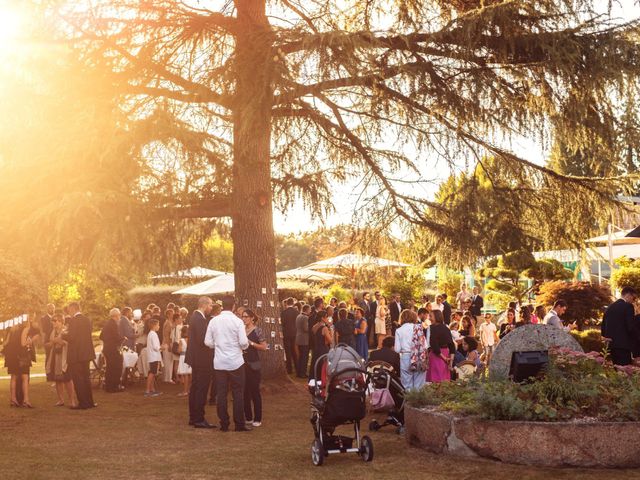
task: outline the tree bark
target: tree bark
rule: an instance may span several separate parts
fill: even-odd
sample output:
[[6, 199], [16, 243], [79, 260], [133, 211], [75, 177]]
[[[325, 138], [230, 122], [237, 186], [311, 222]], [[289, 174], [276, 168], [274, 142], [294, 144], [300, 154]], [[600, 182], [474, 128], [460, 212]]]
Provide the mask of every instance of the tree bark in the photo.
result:
[[232, 236], [234, 247], [234, 266], [236, 297], [239, 304], [244, 305], [256, 312], [260, 320], [259, 324], [267, 338], [269, 349], [261, 354], [263, 373], [266, 378], [282, 375], [284, 371], [282, 328], [280, 324], [276, 276], [275, 246], [273, 224], [270, 157], [271, 113], [273, 98], [272, 75], [273, 63], [271, 47], [273, 38], [265, 10], [265, 0], [235, 0], [237, 11], [236, 62], [236, 93], [233, 106], [234, 146], [232, 225]]

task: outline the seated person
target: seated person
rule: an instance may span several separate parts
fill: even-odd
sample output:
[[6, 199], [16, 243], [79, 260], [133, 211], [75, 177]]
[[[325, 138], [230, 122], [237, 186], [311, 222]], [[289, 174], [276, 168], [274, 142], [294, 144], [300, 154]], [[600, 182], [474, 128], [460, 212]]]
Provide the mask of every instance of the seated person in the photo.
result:
[[456, 366], [460, 363], [468, 363], [473, 364], [476, 368], [480, 368], [482, 366], [482, 362], [480, 358], [480, 355], [477, 350], [478, 346], [478, 341], [474, 337], [468, 336], [464, 336], [462, 343], [464, 355], [459, 363], [456, 355]]
[[394, 368], [394, 372], [399, 378], [400, 372], [400, 355], [394, 351], [394, 344], [395, 340], [394, 337], [387, 337], [383, 339], [382, 348], [373, 351], [369, 353], [369, 362], [382, 361], [390, 364]]

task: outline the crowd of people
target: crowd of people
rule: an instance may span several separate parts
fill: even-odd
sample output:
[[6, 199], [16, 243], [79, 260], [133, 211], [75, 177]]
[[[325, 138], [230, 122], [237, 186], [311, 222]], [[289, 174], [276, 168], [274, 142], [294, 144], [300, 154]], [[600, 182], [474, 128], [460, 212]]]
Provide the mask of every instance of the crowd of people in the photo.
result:
[[[548, 313], [543, 306], [511, 304], [498, 322], [491, 313], [483, 312], [484, 302], [477, 286], [470, 291], [463, 284], [452, 306], [443, 292], [431, 300], [425, 296], [420, 303], [394, 294], [388, 300], [378, 291], [347, 302], [317, 297], [309, 303], [291, 298], [284, 299], [281, 314], [286, 371], [300, 378], [314, 378], [316, 361], [338, 343], [349, 345], [365, 360], [382, 360], [394, 366], [405, 389], [419, 388], [427, 382], [443, 382], [463, 373], [459, 367], [466, 365], [479, 374], [489, 365], [496, 345], [511, 332], [523, 325], [541, 323], [569, 331], [577, 327], [575, 323], [565, 325], [561, 318], [568, 308], [567, 302], [559, 298]], [[197, 309], [192, 313], [171, 303], [163, 310], [153, 303], [143, 310], [113, 308], [99, 335], [103, 345], [100, 354], [105, 361], [104, 388], [107, 393], [123, 392], [137, 374], [146, 377], [144, 395], [153, 398], [163, 394], [157, 387], [160, 382], [181, 384], [180, 397], [188, 397], [189, 424], [197, 428], [216, 428], [204, 418], [206, 405], [215, 405], [221, 430], [228, 431], [232, 421], [236, 431], [247, 431], [262, 424], [261, 369], [260, 352], [269, 348], [257, 314], [248, 308], [236, 307], [233, 296], [225, 296], [219, 304], [208, 297], [199, 298]], [[44, 345], [47, 380], [56, 386], [57, 406], [69, 405], [73, 409], [89, 409], [97, 406], [93, 399], [90, 378], [90, 364], [96, 359], [91, 320], [81, 313], [80, 304], [73, 302], [60, 312], [50, 303], [46, 314], [35, 323], [30, 315], [25, 323], [12, 328], [4, 343], [5, 365], [10, 375], [11, 406], [33, 408], [29, 395], [29, 375], [37, 343]], [[602, 336], [609, 344], [614, 364], [627, 365], [640, 354], [640, 312], [636, 306], [637, 291], [627, 286], [618, 300], [607, 309], [602, 324]], [[227, 410], [229, 389], [233, 402], [232, 419]], [[136, 365], [123, 361], [126, 355], [134, 355]]]

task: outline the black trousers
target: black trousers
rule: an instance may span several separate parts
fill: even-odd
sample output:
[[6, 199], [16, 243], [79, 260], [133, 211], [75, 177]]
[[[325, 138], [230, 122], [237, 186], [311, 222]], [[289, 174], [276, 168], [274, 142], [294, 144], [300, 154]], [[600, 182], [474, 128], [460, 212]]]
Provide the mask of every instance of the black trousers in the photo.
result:
[[298, 345], [298, 349], [300, 355], [296, 363], [296, 372], [297, 376], [301, 377], [303, 376], [307, 376], [307, 371], [309, 356], [309, 345]]
[[377, 342], [375, 334], [375, 318], [371, 318], [367, 319], [367, 332], [366, 332], [369, 348], [373, 348], [377, 347]]
[[212, 370], [211, 377], [210, 385], [209, 398], [209, 404], [213, 406], [216, 402], [217, 398], [217, 387], [215, 378], [215, 370]]
[[78, 401], [78, 406], [81, 408], [92, 408], [94, 404], [90, 379], [89, 361], [83, 362], [76, 362], [69, 364], [69, 368], [77, 397]]
[[616, 365], [623, 366], [632, 364], [632, 355], [631, 350], [622, 349], [616, 348], [611, 348], [611, 356], [612, 362]]
[[295, 358], [294, 350], [295, 346], [295, 337], [285, 337], [283, 341], [284, 345], [285, 355], [285, 364], [287, 373], [290, 374], [293, 372], [296, 363]]
[[[45, 367], [48, 363], [52, 348], [50, 347], [45, 346]], [[46, 373], [46, 380], [49, 381], [54, 381], [54, 376], [53, 372], [49, 373]]]
[[212, 375], [212, 368], [194, 367], [192, 369], [192, 382], [189, 397], [189, 421], [192, 423], [199, 423], [205, 421], [205, 406], [206, 402]]
[[244, 401], [245, 369], [243, 364], [240, 368], [231, 371], [223, 370], [215, 370], [217, 389], [217, 412], [222, 427], [227, 428], [230, 423], [227, 407], [228, 388], [231, 388], [233, 403], [233, 418], [236, 429], [245, 427]]
[[121, 353], [116, 350], [114, 351], [103, 351], [106, 360], [105, 383], [105, 390], [108, 392], [113, 392], [118, 390], [120, 383], [123, 365], [123, 358]]
[[261, 370], [255, 370], [249, 365], [245, 363], [245, 377], [244, 400], [244, 409], [245, 419], [260, 422], [262, 421], [262, 400], [260, 390], [261, 374]]

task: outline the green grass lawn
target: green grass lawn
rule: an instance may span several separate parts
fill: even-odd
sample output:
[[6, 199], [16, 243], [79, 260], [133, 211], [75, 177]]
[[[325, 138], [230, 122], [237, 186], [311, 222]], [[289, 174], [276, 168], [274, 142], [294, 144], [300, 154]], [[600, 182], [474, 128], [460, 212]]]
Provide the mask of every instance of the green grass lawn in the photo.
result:
[[[323, 467], [313, 467], [310, 457], [310, 446], [313, 436], [309, 420], [309, 397], [301, 384], [285, 383], [268, 387], [264, 395], [265, 411], [263, 426], [248, 433], [196, 430], [187, 426], [187, 399], [176, 397], [178, 386], [163, 386], [166, 395], [151, 399], [142, 397], [142, 388], [137, 386], [122, 394], [109, 395], [96, 390], [97, 409], [86, 411], [72, 411], [66, 408], [55, 408], [55, 392], [42, 378], [32, 382], [32, 402], [37, 408], [33, 410], [9, 408], [8, 381], [0, 382], [0, 430], [4, 444], [0, 451], [0, 478], [7, 479], [180, 479], [228, 478], [241, 479], [301, 478], [350, 479], [394, 479], [471, 480], [640, 479], [640, 470], [613, 471], [564, 469], [544, 469], [508, 465], [486, 460], [471, 460], [431, 454], [410, 446], [391, 429], [370, 434], [374, 441], [375, 459], [367, 465], [354, 454], [330, 456]], [[207, 407], [207, 420], [218, 423], [214, 407]]]

